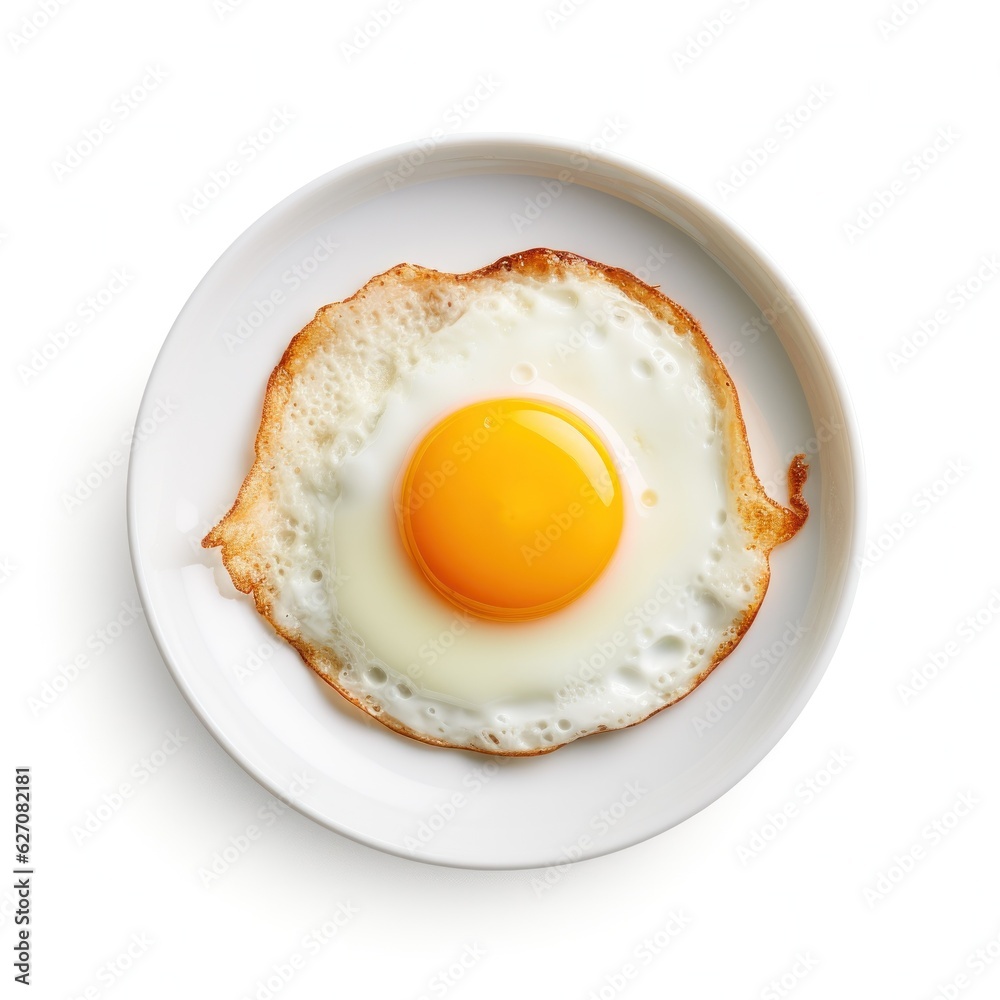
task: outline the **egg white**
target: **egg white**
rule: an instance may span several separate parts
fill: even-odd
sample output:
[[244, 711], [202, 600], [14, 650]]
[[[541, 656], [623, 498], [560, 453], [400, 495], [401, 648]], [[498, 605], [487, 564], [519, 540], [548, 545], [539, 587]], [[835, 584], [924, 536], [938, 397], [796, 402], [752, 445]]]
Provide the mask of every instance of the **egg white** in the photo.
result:
[[[456, 745], [511, 753], [544, 750], [598, 730], [626, 726], [677, 700], [697, 683], [748, 604], [766, 559], [748, 543], [729, 488], [727, 443], [698, 349], [612, 286], [568, 276], [557, 282], [508, 283], [479, 294], [455, 322], [439, 329], [398, 332], [388, 325], [367, 332], [368, 376], [311, 450], [274, 472], [278, 501], [292, 530], [280, 556], [282, 574], [273, 612], [282, 621], [340, 662], [337, 684], [417, 734]], [[474, 618], [432, 592], [404, 553], [392, 506], [398, 477], [415, 442], [444, 415], [475, 400], [526, 395], [555, 400], [586, 417], [613, 450], [626, 491], [626, 525], [615, 557], [590, 591], [559, 612], [531, 622], [500, 623]], [[300, 401], [322, 415], [321, 384]], [[572, 528], [552, 544], [572, 544]]]

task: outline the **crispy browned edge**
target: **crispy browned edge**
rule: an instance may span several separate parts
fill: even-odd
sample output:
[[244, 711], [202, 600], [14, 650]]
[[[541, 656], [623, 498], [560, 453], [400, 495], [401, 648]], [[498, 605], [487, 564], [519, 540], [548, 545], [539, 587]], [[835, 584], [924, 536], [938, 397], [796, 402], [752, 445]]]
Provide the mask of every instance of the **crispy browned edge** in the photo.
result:
[[[253, 596], [257, 610], [299, 654], [306, 664], [350, 702], [387, 727], [400, 734], [431, 745], [504, 756], [533, 756], [549, 753], [573, 741], [524, 752], [454, 744], [419, 733], [383, 713], [380, 707], [367, 705], [337, 683], [336, 676], [321, 669], [317, 649], [274, 621], [266, 580], [266, 568], [256, 556], [254, 507], [269, 500], [270, 454], [293, 381], [316, 345], [332, 334], [326, 318], [393, 282], [429, 291], [443, 283], [470, 284], [480, 279], [514, 274], [545, 279], [573, 272], [602, 277], [669, 325], [681, 336], [689, 335], [706, 362], [705, 372], [719, 376], [709, 381], [718, 404], [734, 416], [725, 423], [730, 429], [730, 473], [739, 512], [766, 558], [755, 600], [735, 622], [735, 635], [720, 646], [710, 663], [682, 695], [622, 729], [637, 725], [690, 694], [739, 643], [757, 615], [770, 579], [769, 553], [777, 545], [793, 536], [805, 522], [809, 510], [802, 493], [808, 470], [803, 455], [794, 456], [788, 471], [789, 500], [787, 508], [768, 498], [755, 471], [735, 385], [695, 318], [677, 303], [623, 269], [605, 265], [570, 252], [535, 248], [506, 256], [481, 269], [461, 274], [450, 274], [404, 263], [372, 278], [352, 296], [326, 306], [291, 341], [267, 382], [260, 425], [255, 441], [255, 459], [230, 510], [201, 542], [205, 548], [221, 546], [223, 562], [238, 590]], [[349, 333], [342, 327], [335, 335]]]

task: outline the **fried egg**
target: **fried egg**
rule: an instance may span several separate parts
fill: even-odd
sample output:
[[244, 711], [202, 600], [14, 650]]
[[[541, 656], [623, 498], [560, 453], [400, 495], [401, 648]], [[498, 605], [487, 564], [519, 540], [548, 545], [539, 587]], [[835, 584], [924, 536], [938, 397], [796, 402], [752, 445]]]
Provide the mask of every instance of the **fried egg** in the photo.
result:
[[377, 277], [346, 301], [327, 306], [293, 340], [269, 380], [254, 462], [232, 509], [202, 544], [220, 547], [236, 588], [253, 595], [258, 610], [326, 682], [385, 726], [428, 743], [508, 755], [542, 754], [586, 735], [638, 724], [689, 693], [739, 642], [757, 613], [769, 580], [768, 553], [799, 530], [807, 517], [802, 456], [791, 463], [787, 507], [768, 498], [754, 472], [735, 388], [695, 320], [673, 301], [629, 274], [568, 253], [539, 249], [507, 257], [480, 271], [455, 276], [403, 264]]

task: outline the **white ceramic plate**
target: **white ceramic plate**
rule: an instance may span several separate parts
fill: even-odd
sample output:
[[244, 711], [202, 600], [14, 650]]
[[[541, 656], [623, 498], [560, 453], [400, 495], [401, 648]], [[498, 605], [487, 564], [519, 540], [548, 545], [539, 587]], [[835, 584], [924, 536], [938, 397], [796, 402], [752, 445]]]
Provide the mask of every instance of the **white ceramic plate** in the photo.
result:
[[[534, 868], [604, 854], [656, 835], [706, 806], [735, 784], [773, 747], [804, 706], [832, 655], [856, 587], [855, 556], [861, 536], [861, 467], [854, 421], [839, 375], [805, 307], [762, 252], [708, 206], [661, 176], [626, 160], [549, 139], [487, 135], [396, 147], [332, 171], [285, 199], [247, 230], [212, 267], [179, 315], [154, 366], [137, 420], [158, 429], [132, 450], [128, 488], [129, 535], [135, 575], [152, 633], [182, 692], [213, 735], [260, 784], [332, 830], [383, 850], [436, 863], [478, 868]], [[809, 521], [798, 537], [774, 552], [772, 582], [760, 613], [738, 650], [688, 698], [633, 729], [586, 738], [541, 758], [498, 759], [426, 746], [393, 734], [353, 708], [311, 673], [232, 587], [216, 551], [202, 551], [198, 541], [229, 506], [250, 463], [265, 381], [291, 336], [324, 304], [352, 293], [370, 277], [403, 260], [458, 273], [533, 245], [564, 249], [631, 270], [680, 302], [698, 318], [737, 382], [758, 473], [779, 500], [786, 496], [783, 471], [792, 452], [810, 452]], [[167, 401], [176, 412], [158, 422]]]

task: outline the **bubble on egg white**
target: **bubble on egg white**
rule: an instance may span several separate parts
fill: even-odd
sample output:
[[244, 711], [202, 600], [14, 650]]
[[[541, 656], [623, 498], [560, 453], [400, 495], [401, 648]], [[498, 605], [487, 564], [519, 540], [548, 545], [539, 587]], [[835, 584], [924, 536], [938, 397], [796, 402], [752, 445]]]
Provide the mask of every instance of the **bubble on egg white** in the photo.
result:
[[707, 589], [696, 594], [690, 606], [690, 614], [705, 628], [713, 630], [717, 629], [728, 623], [730, 614], [717, 597]]
[[635, 377], [646, 380], [652, 378], [654, 373], [654, 368], [651, 362], [644, 358], [639, 358], [633, 362], [631, 367], [632, 373]]
[[619, 668], [615, 673], [613, 679], [617, 687], [624, 690], [628, 694], [635, 696], [644, 694], [648, 689], [648, 682], [646, 676], [634, 666], [626, 665]]
[[664, 635], [640, 653], [640, 663], [644, 671], [648, 674], [662, 673], [666, 674], [682, 665], [689, 653], [689, 645], [680, 635]]
[[564, 288], [566, 289], [560, 289], [550, 295], [551, 299], [555, 304], [560, 305], [572, 310], [577, 308], [580, 302], [579, 295], [572, 289]]
[[527, 385], [534, 381], [538, 375], [536, 367], [529, 363], [519, 363], [512, 367], [510, 375], [512, 380], [519, 385]]
[[657, 347], [653, 353], [653, 357], [661, 371], [668, 376], [674, 376], [678, 374], [680, 369], [676, 361], [664, 349]]
[[536, 309], [537, 301], [535, 297], [525, 290], [521, 289], [517, 289], [514, 293], [513, 298], [518, 308], [525, 314], [530, 315]]
[[371, 666], [366, 672], [366, 678], [371, 685], [376, 686], [380, 686], [384, 684], [388, 678], [385, 670], [377, 666]]

